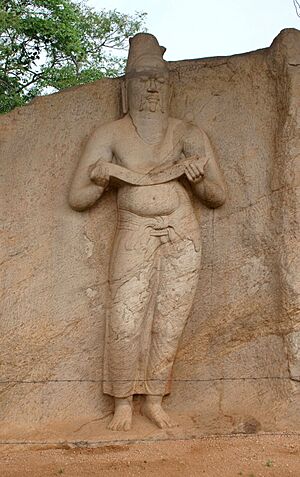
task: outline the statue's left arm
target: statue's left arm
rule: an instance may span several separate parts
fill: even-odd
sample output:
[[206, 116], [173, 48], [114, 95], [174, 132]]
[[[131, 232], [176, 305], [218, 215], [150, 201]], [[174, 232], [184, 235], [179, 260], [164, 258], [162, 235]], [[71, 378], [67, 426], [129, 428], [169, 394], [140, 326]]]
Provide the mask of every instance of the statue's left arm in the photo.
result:
[[206, 134], [202, 130], [195, 126], [189, 126], [183, 139], [183, 151], [186, 157], [194, 156], [205, 157], [206, 161], [205, 165], [202, 171], [197, 171], [194, 166], [194, 171], [191, 167], [190, 171], [185, 171], [188, 177], [194, 194], [207, 206], [213, 208], [219, 207], [225, 203], [226, 197], [225, 183], [217, 163], [209, 140]]
[[101, 182], [94, 180], [94, 173], [96, 166], [98, 160], [107, 163], [112, 162], [113, 154], [111, 145], [112, 143], [111, 127], [104, 125], [97, 129], [91, 136], [88, 141], [81, 157], [74, 175], [69, 194], [69, 205], [75, 210], [82, 211], [94, 205], [94, 204], [102, 195], [108, 183], [109, 178], [103, 178]]

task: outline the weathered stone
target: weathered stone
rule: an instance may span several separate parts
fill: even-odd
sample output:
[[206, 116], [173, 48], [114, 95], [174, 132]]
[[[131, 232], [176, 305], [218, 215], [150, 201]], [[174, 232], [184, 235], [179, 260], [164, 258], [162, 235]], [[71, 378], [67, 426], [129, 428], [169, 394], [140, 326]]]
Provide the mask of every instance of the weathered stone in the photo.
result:
[[[299, 365], [299, 184], [299, 97], [300, 32], [286, 29], [276, 39], [270, 48], [234, 57], [174, 62], [170, 64], [173, 86], [171, 116], [193, 122], [209, 135], [227, 184], [228, 199], [224, 207], [212, 211], [195, 202], [194, 206], [201, 223], [202, 247], [202, 265], [198, 287], [191, 315], [182, 336], [174, 366], [172, 394], [166, 398], [166, 408], [177, 417], [182, 427], [172, 431], [174, 436], [188, 436], [211, 432], [256, 432], [260, 430], [300, 430], [298, 369]], [[106, 418], [113, 408], [112, 399], [102, 393], [102, 372], [105, 314], [108, 292], [108, 266], [116, 219], [115, 191], [108, 191], [94, 208], [80, 214], [70, 209], [67, 200], [68, 190], [84, 144], [95, 127], [121, 117], [120, 79], [100, 81], [35, 100], [27, 106], [1, 117], [1, 167], [4, 252], [2, 266], [4, 293], [2, 301], [0, 376], [1, 439], [113, 439], [116, 435], [106, 429]], [[158, 431], [142, 417], [137, 416], [137, 426], [125, 438], [162, 435], [165, 431]]]
[[140, 394], [144, 397], [141, 412], [160, 428], [174, 427], [175, 423], [162, 407], [163, 397], [171, 392], [173, 365], [181, 336], [191, 310], [199, 279], [201, 252], [200, 230], [188, 190], [202, 203], [211, 208], [221, 207], [226, 200], [225, 185], [206, 133], [195, 125], [169, 116], [170, 76], [167, 63], [163, 58], [164, 50], [150, 33], [140, 33], [131, 38], [125, 78], [122, 87], [123, 117], [98, 127], [89, 139], [75, 172], [69, 195], [69, 203], [74, 210], [81, 211], [91, 208], [105, 193], [109, 186], [117, 188], [117, 224], [109, 266], [109, 295], [106, 308], [106, 328], [104, 344], [103, 392], [114, 398], [114, 415], [107, 428], [116, 431], [131, 430], [133, 414], [133, 397]]
[[300, 331], [296, 331], [287, 335], [288, 353], [288, 367], [291, 380], [292, 379], [300, 382]]

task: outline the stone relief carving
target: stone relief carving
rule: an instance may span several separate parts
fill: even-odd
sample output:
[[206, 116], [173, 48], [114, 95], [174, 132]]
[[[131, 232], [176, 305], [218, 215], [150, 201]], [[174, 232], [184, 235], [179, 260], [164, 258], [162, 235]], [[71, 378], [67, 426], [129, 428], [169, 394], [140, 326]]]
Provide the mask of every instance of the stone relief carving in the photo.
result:
[[196, 126], [169, 116], [169, 73], [167, 64], [163, 57], [164, 50], [153, 35], [141, 33], [131, 39], [125, 78], [122, 88], [122, 100], [124, 117], [98, 128], [89, 139], [75, 174], [69, 196], [71, 208], [81, 211], [92, 206], [102, 195], [109, 184], [117, 187], [118, 220], [109, 270], [110, 302], [107, 313], [103, 382], [103, 392], [114, 397], [115, 405], [114, 415], [108, 427], [113, 430], [127, 430], [131, 428], [133, 395], [138, 394], [145, 396], [141, 412], [161, 428], [172, 426], [173, 422], [162, 408], [163, 397], [170, 392], [172, 368], [179, 341], [192, 305], [200, 267], [201, 242], [199, 228], [186, 187], [187, 182], [196, 197], [206, 205], [213, 208], [221, 206], [225, 201], [225, 187], [207, 136]]

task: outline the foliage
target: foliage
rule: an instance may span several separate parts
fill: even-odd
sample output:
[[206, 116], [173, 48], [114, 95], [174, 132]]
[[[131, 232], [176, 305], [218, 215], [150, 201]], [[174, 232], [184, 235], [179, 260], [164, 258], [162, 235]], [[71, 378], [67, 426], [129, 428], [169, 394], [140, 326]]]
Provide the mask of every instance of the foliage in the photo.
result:
[[115, 10], [98, 12], [83, 3], [76, 3], [71, 0], [0, 0], [0, 112], [6, 112], [17, 106], [23, 105], [37, 95], [41, 95], [50, 90], [55, 91], [74, 85], [90, 82], [105, 76], [115, 76], [122, 74], [125, 61], [117, 50], [123, 51], [127, 46], [127, 39], [142, 28], [146, 13], [137, 13], [132, 16], [120, 13]]

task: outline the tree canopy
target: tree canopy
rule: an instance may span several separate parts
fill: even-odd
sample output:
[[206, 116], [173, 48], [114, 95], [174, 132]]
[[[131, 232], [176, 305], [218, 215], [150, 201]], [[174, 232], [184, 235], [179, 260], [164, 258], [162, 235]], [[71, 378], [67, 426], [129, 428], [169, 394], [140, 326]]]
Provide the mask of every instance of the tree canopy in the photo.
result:
[[74, 85], [90, 82], [105, 76], [112, 77], [123, 73], [125, 60], [118, 52], [127, 49], [127, 39], [142, 29], [146, 13], [139, 13], [129, 15], [113, 10], [96, 11], [84, 2], [76, 3], [71, 0], [0, 0], [0, 112], [6, 112], [17, 106], [21, 106], [37, 95], [41, 95], [50, 90], [55, 91]]

